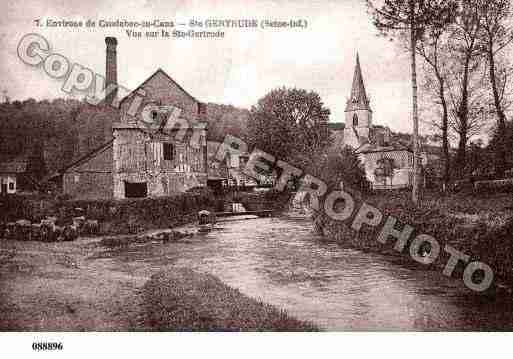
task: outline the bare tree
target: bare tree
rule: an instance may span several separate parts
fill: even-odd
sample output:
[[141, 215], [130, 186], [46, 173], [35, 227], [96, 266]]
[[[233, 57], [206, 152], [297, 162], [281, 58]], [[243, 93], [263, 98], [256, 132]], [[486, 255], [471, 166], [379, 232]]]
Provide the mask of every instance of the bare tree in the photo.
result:
[[374, 25], [386, 36], [400, 36], [405, 33], [409, 33], [410, 43], [411, 69], [412, 97], [412, 111], [413, 133], [414, 159], [414, 176], [412, 194], [412, 201], [418, 204], [420, 183], [419, 172], [419, 163], [420, 159], [419, 152], [418, 130], [419, 124], [417, 93], [417, 79], [416, 54], [417, 42], [424, 34], [426, 27], [433, 23], [434, 20], [438, 21], [449, 20], [455, 8], [455, 2], [448, 0], [385, 0], [380, 7], [375, 7], [372, 1], [366, 0], [373, 17]]
[[506, 169], [506, 148], [504, 140], [506, 136], [506, 117], [504, 111], [504, 97], [501, 98], [501, 93], [504, 88], [506, 83], [505, 78], [499, 79], [500, 74], [500, 70], [497, 69], [496, 58], [501, 51], [510, 44], [513, 39], [513, 31], [509, 24], [511, 12], [511, 5], [509, 0], [498, 0], [490, 1], [482, 0], [480, 5], [481, 13], [481, 37], [482, 47], [487, 59], [488, 64], [489, 78], [497, 120], [497, 139], [495, 172], [498, 177], [503, 177]]
[[451, 21], [445, 21], [439, 23], [435, 22], [426, 30], [426, 35], [422, 40], [418, 42], [417, 51], [424, 60], [427, 66], [425, 87], [435, 93], [435, 101], [441, 108], [440, 122], [435, 121], [433, 124], [440, 129], [442, 142], [443, 170], [443, 175], [444, 191], [450, 180], [450, 163], [449, 140], [449, 110], [446, 96], [447, 78], [446, 69], [444, 66], [447, 60], [447, 33], [449, 32]]
[[451, 66], [452, 78], [453, 81], [451, 97], [452, 102], [455, 107], [454, 116], [455, 122], [454, 127], [459, 137], [456, 164], [459, 173], [463, 174], [466, 167], [466, 149], [468, 140], [470, 136], [471, 126], [470, 121], [474, 121], [474, 119], [469, 119], [469, 106], [471, 99], [471, 86], [473, 79], [473, 75], [479, 73], [479, 58], [481, 55], [481, 49], [479, 45], [479, 39], [481, 28], [481, 21], [480, 0], [460, 0], [456, 18], [450, 35], [451, 39], [449, 50], [452, 54], [453, 61]]

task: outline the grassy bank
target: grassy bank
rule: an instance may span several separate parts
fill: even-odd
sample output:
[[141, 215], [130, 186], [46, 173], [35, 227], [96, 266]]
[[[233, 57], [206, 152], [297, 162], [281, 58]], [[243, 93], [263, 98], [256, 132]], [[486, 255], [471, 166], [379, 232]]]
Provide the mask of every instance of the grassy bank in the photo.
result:
[[174, 269], [169, 272], [156, 274], [146, 284], [143, 289], [145, 312], [145, 319], [148, 330], [165, 331], [313, 331], [318, 330], [314, 325], [292, 318], [284, 311], [246, 296], [237, 290], [226, 285], [214, 276], [185, 269]]
[[[395, 241], [391, 239], [385, 244], [379, 243], [377, 239], [387, 217], [392, 215], [399, 220], [395, 227], [400, 229], [407, 224], [413, 227], [414, 231], [410, 237], [410, 242], [419, 234], [427, 234], [436, 238], [441, 247], [449, 245], [470, 256], [471, 261], [477, 260], [488, 263], [499, 280], [513, 287], [513, 198], [507, 194], [482, 195], [476, 194], [441, 196], [437, 194], [426, 194], [419, 206], [412, 205], [408, 191], [398, 193], [382, 193], [369, 196], [364, 199], [365, 202], [378, 208], [383, 214], [383, 219], [380, 225], [375, 227], [365, 226], [358, 233], [350, 228], [354, 216], [345, 222], [334, 221], [322, 213], [316, 217], [317, 226], [324, 234], [346, 244], [356, 248], [409, 258], [409, 243], [401, 253], [394, 250]], [[450, 256], [443, 251], [432, 267], [444, 267]], [[460, 278], [464, 267], [460, 262], [452, 276]]]

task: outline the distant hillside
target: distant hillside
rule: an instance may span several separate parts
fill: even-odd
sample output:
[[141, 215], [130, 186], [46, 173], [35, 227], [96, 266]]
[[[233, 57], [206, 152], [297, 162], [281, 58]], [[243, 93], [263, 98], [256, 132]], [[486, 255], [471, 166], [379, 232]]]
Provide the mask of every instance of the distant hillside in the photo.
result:
[[49, 173], [71, 160], [75, 151], [78, 137], [75, 120], [83, 105], [80, 101], [69, 99], [61, 99], [37, 101], [33, 99], [0, 103], [0, 157], [3, 162], [21, 156], [28, 156], [39, 150], [44, 160]]
[[[74, 159], [89, 152], [109, 139], [111, 128], [111, 121], [107, 121], [107, 116], [102, 111], [80, 101], [71, 99], [61, 99], [37, 101], [33, 99], [0, 103], [0, 161], [8, 161], [23, 155], [27, 156], [32, 155], [35, 151], [42, 152], [48, 174], [63, 167]], [[207, 107], [207, 113], [209, 124], [209, 131], [208, 140], [222, 141], [227, 134], [244, 138], [250, 111], [232, 106], [209, 103]]]
[[226, 105], [211, 103], [207, 103], [207, 117], [209, 124], [208, 139], [211, 141], [222, 141], [227, 134], [243, 139], [246, 135], [247, 122], [249, 117], [249, 110], [238, 108], [231, 105]]

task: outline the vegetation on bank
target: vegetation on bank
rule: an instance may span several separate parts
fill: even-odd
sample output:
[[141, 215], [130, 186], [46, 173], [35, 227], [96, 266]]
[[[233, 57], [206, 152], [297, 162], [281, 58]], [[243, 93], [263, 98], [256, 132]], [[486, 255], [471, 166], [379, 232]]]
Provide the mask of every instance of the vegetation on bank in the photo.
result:
[[201, 273], [186, 269], [177, 268], [166, 272], [161, 272], [153, 276], [145, 285], [143, 289], [144, 321], [147, 330], [164, 331], [315, 331], [319, 330], [313, 324], [290, 317], [286, 312], [242, 294], [239, 290], [229, 287], [213, 275]]
[[57, 217], [57, 225], [64, 225], [72, 223], [73, 217], [82, 216], [88, 219], [98, 220], [99, 226], [99, 234], [134, 234], [147, 229], [173, 227], [193, 221], [197, 217], [197, 212], [204, 209], [213, 210], [223, 210], [223, 200], [215, 197], [208, 190], [199, 192], [179, 194], [167, 197], [118, 200], [54, 200], [36, 199], [20, 196], [6, 196], [0, 198], [0, 222], [6, 222], [24, 219], [34, 222], [49, 217]]
[[[364, 225], [360, 231], [356, 232], [350, 227], [357, 210], [346, 222], [334, 221], [323, 213], [316, 213], [315, 222], [318, 229], [328, 236], [336, 239], [342, 243], [361, 249], [375, 251], [382, 253], [398, 255], [394, 248], [395, 240], [391, 239], [385, 244], [378, 242], [378, 236], [388, 216], [393, 216], [399, 220], [395, 227], [399, 230], [408, 224], [415, 229], [401, 254], [409, 259], [409, 244], [419, 234], [427, 234], [436, 238], [442, 249], [446, 244], [470, 256], [470, 261], [477, 260], [487, 263], [493, 270], [496, 277], [513, 285], [513, 215], [513, 198], [508, 194], [483, 195], [457, 194], [442, 196], [438, 193], [425, 195], [420, 205], [414, 205], [411, 201], [409, 192], [383, 192], [378, 194], [370, 194], [356, 201], [360, 203], [363, 201], [379, 209], [383, 214], [383, 219], [380, 225], [373, 227]], [[438, 259], [432, 266], [444, 267], [450, 256], [442, 250]], [[461, 275], [464, 267], [461, 263], [455, 269], [453, 276]], [[335, 206], [344, 206], [342, 202]]]

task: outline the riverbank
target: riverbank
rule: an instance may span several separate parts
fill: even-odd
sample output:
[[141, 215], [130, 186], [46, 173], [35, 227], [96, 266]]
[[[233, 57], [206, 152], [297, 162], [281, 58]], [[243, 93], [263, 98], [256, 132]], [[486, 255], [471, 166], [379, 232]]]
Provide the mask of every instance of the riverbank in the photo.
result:
[[317, 331], [318, 329], [312, 324], [290, 317], [285, 311], [251, 298], [243, 294], [238, 290], [228, 286], [212, 275], [181, 268], [170, 272], [161, 272], [153, 276], [145, 285], [143, 289], [144, 306], [146, 315], [145, 321], [151, 330], [164, 331]]
[[[133, 250], [145, 244], [141, 238], [134, 240], [135, 236], [119, 236], [118, 240], [102, 238], [82, 238], [75, 242], [47, 243], [31, 241], [0, 241], [0, 331], [129, 331], [152, 330], [162, 331], [239, 330], [297, 331], [316, 330], [313, 325], [294, 319], [279, 309], [251, 298], [226, 285], [214, 276], [169, 265], [155, 267], [128, 263], [119, 258], [120, 253]], [[166, 244], [145, 242], [157, 248]]]
[[[342, 243], [361, 250], [401, 257], [412, 262], [409, 252], [409, 244], [419, 234], [426, 234], [435, 238], [443, 249], [446, 244], [468, 255], [470, 261], [481, 261], [488, 264], [494, 272], [497, 283], [513, 288], [513, 244], [512, 240], [513, 226], [513, 198], [507, 194], [489, 194], [485, 195], [473, 194], [442, 196], [438, 194], [425, 194], [420, 206], [412, 205], [409, 192], [400, 192], [390, 193], [385, 192], [369, 196], [364, 199], [365, 203], [374, 206], [384, 214], [382, 224], [374, 227], [364, 225], [361, 230], [355, 231], [350, 227], [355, 215], [343, 222], [333, 220], [324, 214], [316, 214], [315, 221], [317, 229], [325, 235]], [[395, 227], [400, 230], [407, 224], [412, 227], [413, 231], [403, 250], [399, 252], [394, 249], [395, 240], [390, 239], [384, 244], [378, 241], [379, 234], [383, 226], [384, 219], [394, 216], [398, 221]], [[437, 268], [444, 268], [449, 258], [448, 254], [441, 250], [441, 254], [432, 265], [418, 265], [428, 269]], [[461, 278], [464, 267], [460, 264], [454, 269], [453, 276]], [[492, 286], [488, 292], [496, 290], [497, 286]]]

